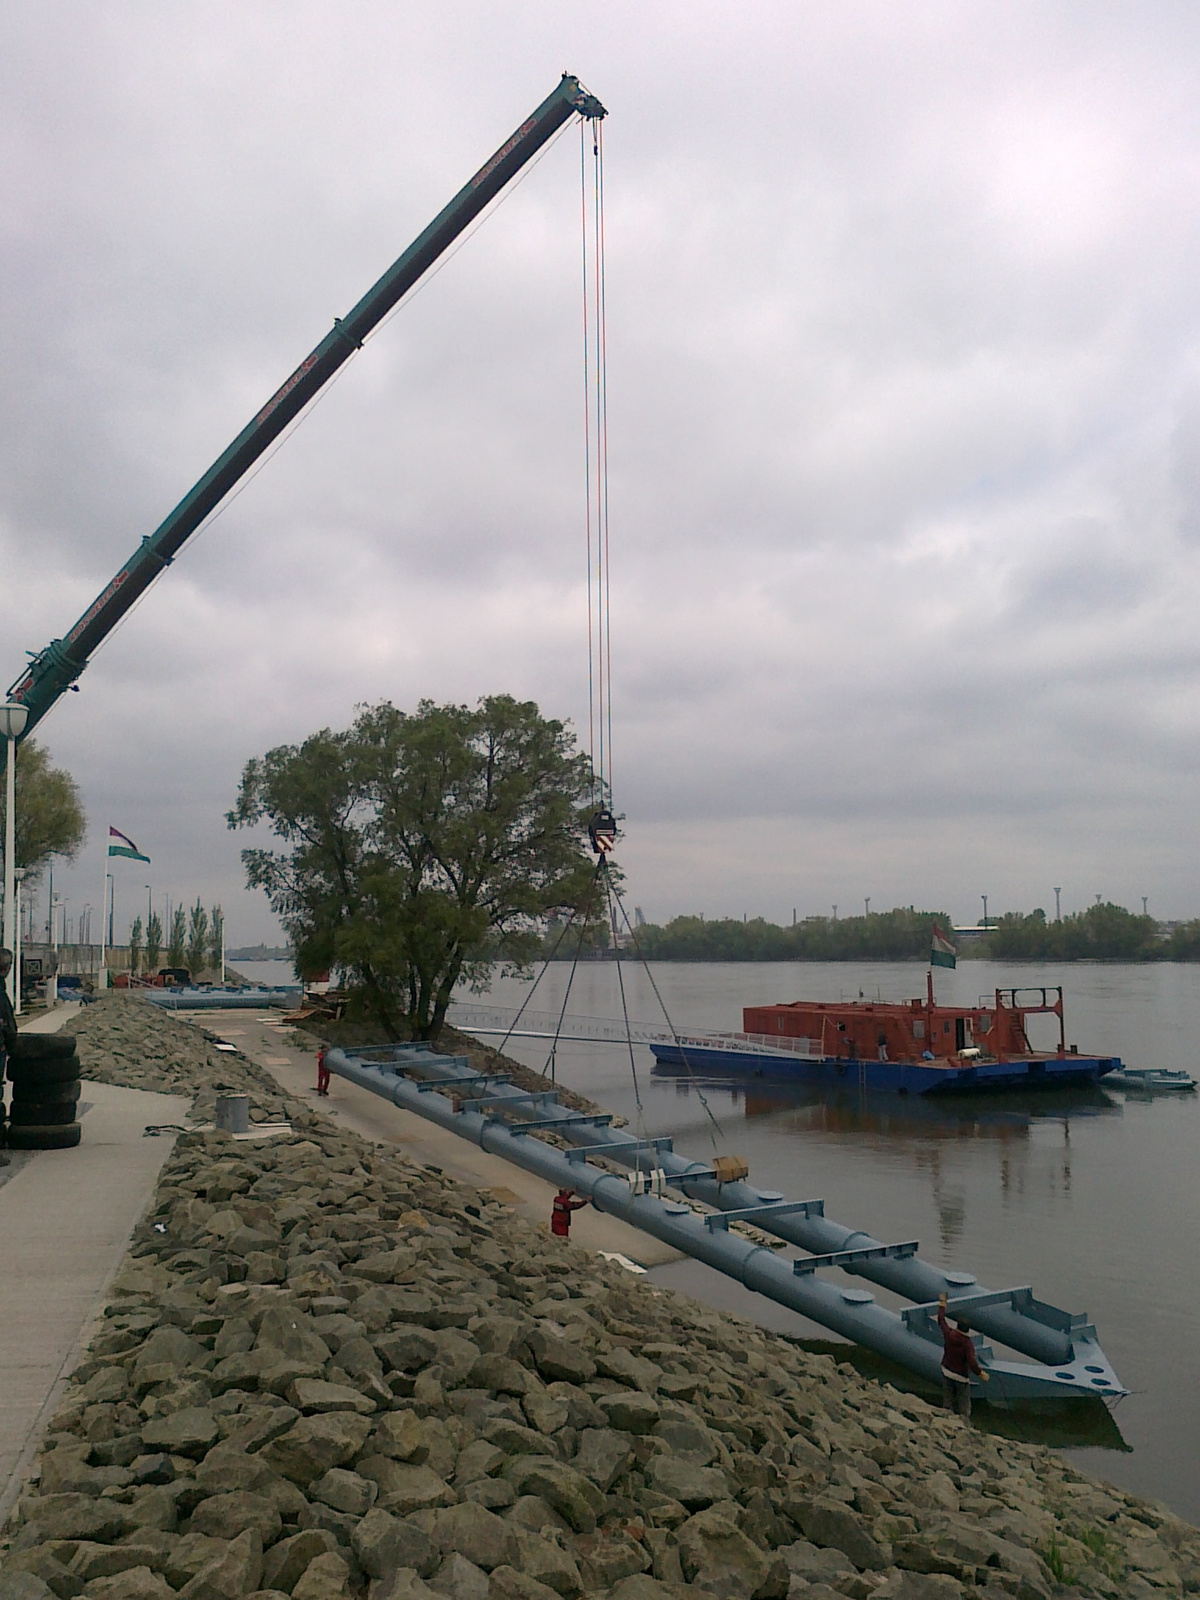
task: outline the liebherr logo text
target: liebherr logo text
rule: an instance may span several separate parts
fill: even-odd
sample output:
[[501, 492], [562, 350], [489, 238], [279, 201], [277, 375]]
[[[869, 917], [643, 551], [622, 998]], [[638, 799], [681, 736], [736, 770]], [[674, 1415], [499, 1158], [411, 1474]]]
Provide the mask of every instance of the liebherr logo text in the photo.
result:
[[112, 581], [67, 635], [66, 643], [70, 643], [78, 637], [90, 622], [122, 586], [129, 575], [127, 571], [122, 571]]
[[260, 423], [266, 419], [315, 365], [317, 358], [315, 353], [307, 358], [286, 381], [255, 418], [256, 423]]
[[530, 118], [526, 123], [522, 125], [510, 139], [475, 176], [471, 181], [471, 188], [478, 187], [495, 169], [500, 162], [510, 153], [520, 140], [528, 134], [534, 126], [534, 119]]

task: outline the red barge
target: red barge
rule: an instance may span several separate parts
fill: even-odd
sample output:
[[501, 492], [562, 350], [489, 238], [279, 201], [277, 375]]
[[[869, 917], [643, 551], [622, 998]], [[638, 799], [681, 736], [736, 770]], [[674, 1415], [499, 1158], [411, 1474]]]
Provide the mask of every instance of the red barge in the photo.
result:
[[[1119, 1058], [1084, 1054], [1066, 1044], [1062, 988], [999, 989], [973, 1006], [941, 1005], [935, 1002], [930, 974], [925, 998], [897, 1004], [866, 1000], [831, 1002], [804, 1001], [748, 1007], [743, 1012], [743, 1032], [663, 1039], [650, 1044], [658, 1065], [668, 1068], [920, 1094], [1057, 1087], [1095, 1081], [1122, 1067]], [[1025, 1020], [1036, 1014], [1054, 1015], [1058, 1022], [1058, 1045], [1052, 1052], [1032, 1049]]]

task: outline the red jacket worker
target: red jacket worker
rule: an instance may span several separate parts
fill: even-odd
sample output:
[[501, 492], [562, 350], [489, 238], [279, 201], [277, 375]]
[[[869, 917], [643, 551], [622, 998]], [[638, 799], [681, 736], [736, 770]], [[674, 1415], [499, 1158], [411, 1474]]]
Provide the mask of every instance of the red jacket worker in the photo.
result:
[[330, 1071], [326, 1064], [327, 1047], [323, 1044], [318, 1049], [316, 1061], [317, 1067], [317, 1084], [316, 1093], [320, 1096], [327, 1097], [329, 1092]]
[[957, 1327], [951, 1327], [946, 1316], [947, 1295], [944, 1291], [939, 1298], [937, 1321], [943, 1336], [944, 1346], [941, 1368], [943, 1380], [943, 1399], [945, 1407], [969, 1420], [971, 1413], [970, 1375], [975, 1374], [986, 1384], [989, 1380], [989, 1374], [981, 1369], [970, 1334], [969, 1322], [962, 1318], [957, 1319]]
[[569, 1238], [572, 1212], [584, 1207], [589, 1203], [586, 1199], [576, 1198], [573, 1191], [564, 1188], [559, 1190], [553, 1201], [551, 1229], [553, 1235], [564, 1238]]

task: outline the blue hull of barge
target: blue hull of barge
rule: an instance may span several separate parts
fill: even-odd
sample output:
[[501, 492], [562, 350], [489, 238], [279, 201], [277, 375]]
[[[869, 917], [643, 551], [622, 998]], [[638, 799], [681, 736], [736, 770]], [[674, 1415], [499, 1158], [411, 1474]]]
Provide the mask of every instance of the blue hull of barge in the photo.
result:
[[684, 1049], [673, 1043], [650, 1043], [657, 1065], [689, 1072], [769, 1080], [779, 1083], [802, 1083], [840, 1089], [851, 1088], [907, 1094], [978, 1093], [996, 1089], [1051, 1089], [1096, 1082], [1123, 1065], [1118, 1058], [1098, 1058], [1079, 1055], [1053, 1056], [998, 1062], [977, 1062], [959, 1067], [941, 1067], [927, 1062], [889, 1062], [764, 1054], [689, 1043]]

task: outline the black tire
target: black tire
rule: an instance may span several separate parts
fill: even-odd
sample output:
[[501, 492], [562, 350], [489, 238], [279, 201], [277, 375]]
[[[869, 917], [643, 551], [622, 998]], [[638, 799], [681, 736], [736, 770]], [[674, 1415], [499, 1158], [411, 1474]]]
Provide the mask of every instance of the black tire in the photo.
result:
[[76, 1103], [72, 1101], [59, 1103], [49, 1103], [42, 1101], [15, 1102], [10, 1106], [9, 1120], [12, 1127], [44, 1127], [64, 1125], [76, 1120]]
[[63, 1125], [17, 1126], [9, 1125], [7, 1142], [11, 1149], [60, 1149], [73, 1148], [81, 1142], [81, 1126], [77, 1121]]
[[64, 1057], [29, 1061], [10, 1058], [8, 1063], [7, 1074], [16, 1091], [27, 1096], [30, 1092], [44, 1087], [48, 1089], [78, 1081], [81, 1075], [81, 1065], [76, 1055]]
[[65, 1105], [74, 1105], [80, 1098], [82, 1085], [78, 1078], [70, 1081], [46, 1083], [40, 1080], [25, 1080], [13, 1085], [12, 1098], [13, 1105], [27, 1106], [35, 1104], [59, 1107]]
[[20, 1032], [11, 1052], [11, 1058], [20, 1062], [39, 1062], [62, 1059], [74, 1055], [76, 1046], [75, 1036], [56, 1032], [49, 1034]]

